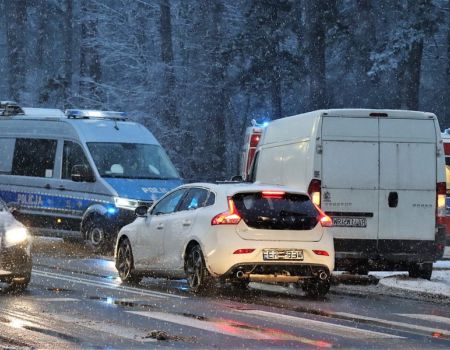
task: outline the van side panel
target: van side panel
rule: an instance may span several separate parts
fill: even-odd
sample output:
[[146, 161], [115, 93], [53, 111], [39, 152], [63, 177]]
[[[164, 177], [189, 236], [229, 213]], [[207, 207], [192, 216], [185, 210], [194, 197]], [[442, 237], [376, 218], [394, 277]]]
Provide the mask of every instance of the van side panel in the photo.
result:
[[[274, 146], [270, 147], [266, 147], [259, 152], [258, 160], [257, 175], [257, 179], [259, 182], [278, 185], [283, 183], [282, 174], [281, 170], [283, 166], [283, 148], [280, 146]], [[279, 169], [279, 171], [274, 171], [274, 169]]]

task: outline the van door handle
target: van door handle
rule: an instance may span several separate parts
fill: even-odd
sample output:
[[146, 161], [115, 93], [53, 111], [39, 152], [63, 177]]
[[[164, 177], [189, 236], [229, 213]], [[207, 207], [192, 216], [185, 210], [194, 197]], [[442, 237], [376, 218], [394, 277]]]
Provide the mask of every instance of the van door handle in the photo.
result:
[[396, 208], [398, 204], [398, 193], [396, 192], [390, 192], [388, 197], [388, 201], [389, 207], [394, 208]]
[[65, 190], [65, 187], [61, 185], [57, 188], [60, 190]]
[[51, 189], [51, 188], [50, 184], [47, 184], [43, 187], [46, 189]]

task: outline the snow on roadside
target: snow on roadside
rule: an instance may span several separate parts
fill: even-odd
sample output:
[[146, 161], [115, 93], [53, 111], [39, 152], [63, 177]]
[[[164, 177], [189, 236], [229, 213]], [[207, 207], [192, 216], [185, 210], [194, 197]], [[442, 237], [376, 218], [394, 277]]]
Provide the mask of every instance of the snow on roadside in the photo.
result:
[[450, 261], [439, 261], [434, 264], [433, 274], [430, 281], [418, 278], [410, 278], [407, 272], [371, 272], [370, 274], [375, 276], [380, 279], [378, 284], [390, 288], [401, 289], [405, 291], [416, 292], [422, 294], [436, 295], [438, 297], [450, 298]]

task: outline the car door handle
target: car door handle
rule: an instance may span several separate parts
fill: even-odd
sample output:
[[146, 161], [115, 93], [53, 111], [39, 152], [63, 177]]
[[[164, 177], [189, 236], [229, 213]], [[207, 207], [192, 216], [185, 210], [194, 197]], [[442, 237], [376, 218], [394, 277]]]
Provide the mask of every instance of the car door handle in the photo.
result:
[[162, 224], [158, 224], [158, 226], [156, 227], [159, 231], [160, 230], [164, 228], [164, 225]]
[[182, 225], [185, 227], [187, 227], [191, 225], [191, 221], [185, 220], [187, 221], [183, 221]]

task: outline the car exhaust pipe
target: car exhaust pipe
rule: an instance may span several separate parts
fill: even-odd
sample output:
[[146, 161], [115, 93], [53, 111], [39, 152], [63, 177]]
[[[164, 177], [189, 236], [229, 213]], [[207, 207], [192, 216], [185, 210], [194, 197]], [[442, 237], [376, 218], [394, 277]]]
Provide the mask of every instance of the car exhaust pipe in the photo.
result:
[[324, 271], [319, 271], [318, 276], [320, 280], [324, 281], [328, 279], [328, 274]]
[[240, 270], [238, 272], [237, 270], [236, 276], [238, 279], [242, 279], [244, 276], [244, 272]]

